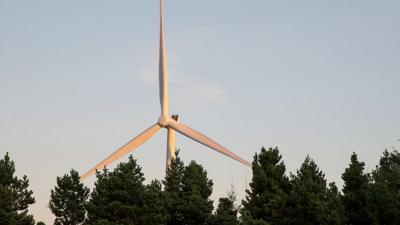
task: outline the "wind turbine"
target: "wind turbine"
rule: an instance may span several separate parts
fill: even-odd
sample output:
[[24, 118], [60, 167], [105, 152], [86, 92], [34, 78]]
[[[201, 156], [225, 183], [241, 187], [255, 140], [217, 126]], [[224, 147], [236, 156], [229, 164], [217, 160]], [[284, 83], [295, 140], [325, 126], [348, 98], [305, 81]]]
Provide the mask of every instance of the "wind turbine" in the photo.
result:
[[251, 164], [226, 148], [199, 132], [183, 124], [178, 122], [178, 115], [169, 116], [168, 111], [168, 85], [167, 78], [166, 57], [166, 53], [164, 40], [163, 17], [163, 0], [160, 0], [160, 35], [159, 70], [159, 85], [161, 109], [161, 115], [156, 123], [131, 140], [126, 144], [117, 150], [90, 170], [81, 176], [81, 180], [82, 180], [95, 173], [97, 170], [102, 169], [107, 165], [117, 160], [137, 148], [149, 139], [162, 128], [167, 129], [167, 150], [166, 165], [168, 170], [168, 168], [172, 159], [175, 155], [175, 133], [176, 131], [206, 146], [231, 158], [249, 167]]

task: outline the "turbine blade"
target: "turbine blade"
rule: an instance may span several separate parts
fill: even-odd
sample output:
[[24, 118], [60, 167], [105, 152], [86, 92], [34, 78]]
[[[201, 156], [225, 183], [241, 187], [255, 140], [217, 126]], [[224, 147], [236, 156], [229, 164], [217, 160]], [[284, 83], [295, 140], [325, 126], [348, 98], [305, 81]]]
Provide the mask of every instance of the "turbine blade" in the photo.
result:
[[164, 37], [163, 18], [163, 0], [160, 0], [160, 41], [159, 72], [159, 86], [160, 92], [161, 114], [164, 115], [168, 115], [168, 84], [167, 77], [166, 58], [166, 54]]
[[168, 126], [172, 128], [178, 132], [202, 144], [223, 154], [247, 166], [251, 166], [251, 164], [234, 153], [222, 146], [206, 136], [195, 130], [185, 125], [172, 120], [171, 120], [168, 125]]
[[168, 133], [167, 150], [166, 169], [168, 170], [169, 166], [170, 168], [171, 161], [175, 156], [175, 130], [171, 129], [173, 128], [168, 128]]
[[87, 172], [83, 175], [82, 175], [80, 179], [83, 180], [97, 171], [95, 170], [103, 169], [104, 167], [105, 166], [122, 157], [133, 150], [138, 147], [154, 135], [154, 134], [162, 127], [157, 124], [155, 124], [134, 138], [126, 144], [117, 150], [105, 159], [99, 163], [93, 168]]

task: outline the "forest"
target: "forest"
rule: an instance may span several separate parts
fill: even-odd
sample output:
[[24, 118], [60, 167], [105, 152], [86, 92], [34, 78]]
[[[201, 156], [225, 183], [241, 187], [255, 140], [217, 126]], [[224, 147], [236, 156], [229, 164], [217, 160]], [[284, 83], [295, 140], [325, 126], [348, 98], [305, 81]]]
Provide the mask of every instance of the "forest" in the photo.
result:
[[[56, 185], [52, 188], [48, 206], [55, 217], [54, 225], [190, 225], [396, 225], [400, 224], [400, 154], [398, 150], [384, 150], [375, 168], [368, 173], [365, 169], [365, 163], [359, 160], [356, 152], [350, 156], [347, 168], [343, 168], [342, 178], [344, 185], [340, 190], [334, 182], [328, 182], [324, 173], [313, 159], [308, 155], [295, 173], [288, 173], [278, 148], [262, 148], [254, 157], [252, 163], [252, 178], [248, 186], [245, 199], [239, 201], [233, 188], [216, 202], [210, 199], [213, 189], [213, 182], [208, 176], [205, 168], [194, 161], [185, 164], [180, 158], [178, 150], [163, 180], [154, 180], [147, 182], [140, 166], [131, 155], [128, 161], [119, 163], [112, 171], [106, 168], [96, 173], [96, 180], [92, 190], [80, 181], [80, 174], [73, 168], [67, 173], [56, 178]], [[0, 160], [0, 225], [44, 225], [43, 221], [38, 223], [29, 211], [29, 206], [35, 203], [34, 193], [29, 187], [29, 180], [27, 176], [19, 177], [15, 175], [16, 165], [7, 152]]]

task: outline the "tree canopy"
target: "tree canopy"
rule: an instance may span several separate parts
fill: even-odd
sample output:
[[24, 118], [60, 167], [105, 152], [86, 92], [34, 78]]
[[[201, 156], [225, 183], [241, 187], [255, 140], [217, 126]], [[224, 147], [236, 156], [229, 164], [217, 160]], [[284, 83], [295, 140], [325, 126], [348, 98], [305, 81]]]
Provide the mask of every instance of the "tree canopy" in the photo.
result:
[[182, 183], [182, 190], [180, 194], [180, 200], [178, 205], [177, 210], [181, 216], [177, 224], [188, 225], [202, 225], [207, 223], [211, 216], [213, 208], [213, 201], [209, 199], [212, 193], [213, 181], [207, 177], [207, 173], [202, 166], [193, 161], [191, 161], [185, 168], [183, 172]]
[[291, 176], [291, 182], [292, 188], [290, 196], [289, 211], [288, 217], [289, 219], [289, 224], [320, 225], [329, 225], [334, 224], [339, 225], [344, 224], [344, 218], [342, 212], [342, 208], [337, 203], [339, 200], [336, 186], [332, 183], [328, 189], [324, 173], [319, 168], [313, 159], [308, 156], [307, 157], [296, 174]]
[[279, 148], [272, 148], [268, 149], [262, 148], [260, 153], [255, 155], [252, 165], [253, 176], [250, 185], [250, 189], [246, 191], [247, 195], [245, 200], [243, 202], [243, 208], [241, 211], [244, 220], [251, 224], [255, 223], [256, 224], [262, 221], [278, 225], [287, 223], [287, 205], [291, 187], [289, 179], [285, 173], [286, 171], [286, 167], [279, 152]]
[[165, 178], [163, 181], [164, 187], [164, 191], [166, 199], [165, 206], [168, 213], [167, 218], [167, 225], [175, 225], [179, 223], [179, 221], [183, 220], [181, 212], [178, 210], [178, 206], [182, 203], [181, 197], [182, 189], [182, 185], [183, 175], [185, 167], [179, 156], [179, 151], [176, 151], [175, 156], [172, 160], [170, 166], [167, 170]]
[[226, 197], [219, 198], [219, 201], [218, 206], [214, 214], [215, 215], [212, 215], [210, 224], [215, 225], [237, 225], [239, 224], [238, 215], [239, 208], [235, 205], [236, 199], [236, 195], [234, 191], [232, 186], [230, 191], [228, 192], [228, 196]]
[[[146, 199], [151, 199], [146, 197], [146, 187], [143, 183], [145, 179], [140, 166], [136, 163], [138, 162], [130, 155], [128, 162], [119, 164], [112, 172], [105, 168], [102, 172], [97, 172], [97, 180], [89, 201], [87, 207], [87, 219], [86, 224], [117, 224], [126, 225], [147, 224], [148, 214], [154, 208], [146, 207]], [[153, 183], [151, 190], [157, 189]]]
[[0, 160], [0, 224], [9, 225], [34, 225], [35, 223], [33, 216], [28, 213], [28, 208], [30, 205], [35, 203], [32, 190], [29, 189], [29, 181], [26, 175], [21, 178], [15, 177], [15, 164], [10, 158], [8, 153], [6, 153], [3, 159]]
[[379, 224], [391, 225], [400, 224], [400, 153], [396, 150], [392, 152], [385, 150], [380, 160], [379, 164], [376, 168], [372, 173], [373, 181], [370, 188], [371, 194], [371, 207], [373, 208], [373, 212], [377, 222]]
[[365, 163], [358, 160], [357, 154], [353, 153], [351, 156], [351, 161], [348, 168], [346, 168], [342, 176], [344, 183], [342, 200], [345, 208], [346, 219], [348, 224], [355, 225], [363, 225], [374, 224], [374, 219], [373, 214], [371, 210], [370, 195], [369, 189], [370, 185], [370, 175], [364, 172], [365, 167]]
[[69, 174], [65, 174], [65, 175], [61, 177], [57, 177], [57, 184], [51, 192], [49, 207], [53, 213], [56, 217], [53, 225], [76, 225], [80, 224], [85, 221], [86, 211], [86, 206], [90, 191], [84, 184], [80, 182], [80, 177], [78, 172], [72, 169]]
[[[213, 183], [203, 166], [191, 160], [186, 166], [177, 152], [162, 181], [154, 180], [146, 182], [142, 169], [131, 155], [127, 162], [121, 162], [112, 170], [106, 168], [96, 173], [96, 180], [92, 191], [82, 183], [78, 172], [73, 169], [68, 173], [56, 178], [57, 184], [51, 191], [49, 207], [55, 216], [55, 225], [201, 225], [365, 225], [400, 225], [400, 153], [396, 150], [383, 152], [378, 165], [371, 172], [365, 171], [365, 163], [359, 160], [356, 152], [351, 155], [349, 164], [342, 174], [344, 185], [340, 190], [334, 182], [328, 182], [323, 171], [311, 157], [307, 156], [295, 173], [288, 173], [278, 148], [263, 148], [254, 157], [252, 164], [252, 178], [241, 205], [236, 206], [236, 195], [232, 188], [227, 196], [218, 198], [214, 208], [214, 202], [211, 198], [213, 190]], [[27, 176], [20, 178], [15, 175], [15, 165], [7, 153], [0, 161], [0, 225], [34, 225], [35, 221], [28, 209], [35, 201]], [[44, 225], [43, 221], [35, 224]]]

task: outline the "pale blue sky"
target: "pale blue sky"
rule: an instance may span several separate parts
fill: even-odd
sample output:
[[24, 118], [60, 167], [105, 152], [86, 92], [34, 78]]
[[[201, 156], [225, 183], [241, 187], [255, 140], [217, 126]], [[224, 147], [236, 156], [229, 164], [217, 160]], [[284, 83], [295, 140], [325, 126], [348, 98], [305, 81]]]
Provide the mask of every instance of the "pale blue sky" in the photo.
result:
[[[356, 151], [370, 170], [375, 166], [382, 151], [400, 139], [400, 106], [399, 101], [400, 73], [400, 1], [311, 1], [221, 0], [189, 1], [165, 0], [166, 35], [170, 84], [170, 107], [172, 112], [180, 114], [181, 121], [203, 132], [248, 160], [263, 146], [279, 146], [289, 171], [293, 173], [308, 154], [316, 160], [329, 180], [342, 184], [340, 177], [349, 160], [351, 152]], [[158, 44], [158, 1], [49, 1], [11, 1], [1, 0], [0, 7], [0, 152], [2, 157], [7, 150], [16, 162], [18, 175], [28, 174], [37, 202], [31, 209], [37, 219], [51, 223], [51, 214], [47, 207], [50, 189], [54, 186], [56, 177], [65, 174], [71, 167], [83, 172], [157, 120], [159, 110], [157, 76]], [[177, 136], [177, 145], [185, 162], [194, 159], [204, 165], [214, 182], [214, 198], [224, 195], [233, 181], [239, 197], [243, 197], [246, 181], [251, 181], [251, 170], [182, 136]], [[164, 177], [166, 133], [163, 131], [132, 154], [143, 167], [147, 180]], [[87, 181], [88, 186], [93, 182], [93, 178]]]

